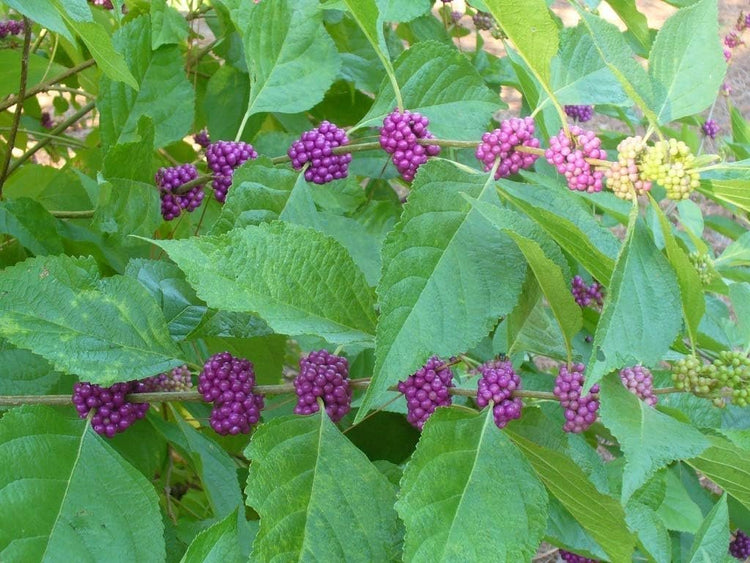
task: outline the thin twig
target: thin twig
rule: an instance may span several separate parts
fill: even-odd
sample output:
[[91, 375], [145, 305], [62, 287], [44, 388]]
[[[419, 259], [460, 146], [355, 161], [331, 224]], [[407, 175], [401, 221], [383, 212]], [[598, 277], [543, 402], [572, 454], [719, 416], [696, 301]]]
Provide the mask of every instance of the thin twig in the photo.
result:
[[81, 210], [79, 211], [50, 211], [49, 213], [53, 216], [60, 219], [80, 219], [91, 218], [94, 216], [95, 210]]

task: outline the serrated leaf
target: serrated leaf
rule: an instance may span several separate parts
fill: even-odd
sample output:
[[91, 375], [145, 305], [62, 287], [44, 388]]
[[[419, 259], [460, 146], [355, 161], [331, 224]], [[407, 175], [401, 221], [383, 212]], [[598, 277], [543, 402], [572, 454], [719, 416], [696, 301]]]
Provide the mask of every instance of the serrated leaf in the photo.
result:
[[161, 45], [178, 44], [187, 38], [189, 29], [188, 24], [184, 17], [178, 10], [171, 6], [167, 6], [166, 0], [154, 0], [151, 4], [151, 22], [152, 26], [151, 35], [151, 46], [153, 50], [157, 50]]
[[14, 347], [0, 339], [0, 395], [42, 395], [48, 393], [56, 384], [60, 378], [61, 374], [53, 369], [51, 365], [43, 358], [27, 350], [19, 349]]
[[554, 319], [549, 315], [546, 308], [540, 298], [541, 294], [536, 279], [532, 278], [532, 282], [536, 287], [533, 291], [526, 284], [521, 293], [521, 299], [518, 305], [508, 317], [506, 321], [508, 325], [508, 340], [507, 355], [511, 356], [520, 351], [532, 354], [544, 355], [562, 361], [567, 360], [566, 344]]
[[40, 203], [28, 198], [0, 200], [0, 233], [10, 235], [16, 238], [20, 244], [36, 255], [60, 254], [64, 252], [63, 242], [58, 231], [58, 222]]
[[729, 529], [729, 517], [726, 492], [725, 492], [706, 517], [700, 527], [695, 536], [688, 560], [690, 563], [722, 561], [726, 559], [730, 540]]
[[397, 516], [393, 507], [396, 497], [394, 488], [360, 451], [345, 438], [322, 409], [316, 416], [279, 418], [264, 424], [257, 429], [245, 454], [251, 461], [246, 491], [248, 504], [259, 513], [261, 525], [253, 545], [253, 558], [264, 561], [309, 559], [313, 560], [386, 561], [398, 558], [399, 529]]
[[0, 335], [20, 348], [28, 349], [50, 361], [56, 369], [77, 375], [83, 380], [106, 385], [119, 381], [142, 378], [166, 371], [181, 364], [180, 353], [171, 339], [163, 316], [157, 305], [143, 287], [134, 280], [123, 276], [100, 278], [94, 259], [61, 256], [33, 258], [5, 270], [0, 278], [0, 299], [4, 312], [0, 319]]
[[654, 510], [643, 504], [633, 500], [626, 505], [626, 521], [629, 527], [638, 534], [639, 541], [653, 561], [660, 563], [671, 563], [671, 540], [668, 532]]
[[[622, 490], [622, 499], [625, 503], [636, 490], [642, 486], [657, 470], [675, 460], [693, 457], [704, 451], [709, 445], [708, 440], [696, 429], [654, 409], [640, 400], [623, 386], [618, 375], [601, 380], [600, 411], [602, 421], [617, 439], [624, 453], [626, 462]], [[675, 436], [679, 436], [680, 440], [675, 440]]]
[[198, 294], [209, 306], [229, 311], [258, 313], [276, 332], [292, 335], [316, 334], [334, 343], [369, 342], [375, 330], [374, 298], [372, 291], [346, 251], [338, 242], [314, 230], [282, 222], [275, 222], [233, 230], [222, 235], [167, 241], [151, 241], [162, 247], [185, 273]]
[[135, 561], [163, 561], [165, 557], [162, 519], [155, 490], [145, 477], [126, 462], [84, 421], [64, 417], [50, 407], [35, 405], [13, 409], [0, 419], [0, 559], [12, 561], [92, 560], [105, 553], [118, 554], [122, 558]]
[[[396, 79], [400, 87], [405, 108], [421, 113], [430, 119], [429, 129], [436, 137], [443, 138], [472, 140], [482, 135], [493, 113], [504, 105], [497, 95], [490, 90], [466, 57], [454, 48], [434, 41], [423, 41], [414, 45], [399, 56], [394, 65]], [[358, 126], [381, 126], [383, 119], [396, 108], [395, 95], [388, 79], [383, 80], [374, 103]]]
[[575, 519], [556, 497], [552, 496], [550, 500], [550, 511], [545, 540], [559, 547], [586, 557], [594, 559], [605, 559], [607, 556], [601, 548]]
[[658, 104], [654, 105], [661, 125], [688, 115], [700, 112], [711, 105], [724, 78], [727, 67], [719, 40], [717, 0], [702, 0], [687, 8], [681, 9], [666, 21], [657, 35], [649, 56], [649, 73], [656, 87]]
[[[376, 336], [376, 362], [374, 375], [358, 416], [364, 416], [369, 408], [377, 406], [387, 388], [414, 371], [432, 354], [448, 356], [470, 348], [486, 335], [501, 315], [510, 312], [515, 305], [525, 274], [522, 255], [510, 238], [488, 223], [462, 196], [462, 192], [477, 199], [497, 202], [494, 183], [488, 176], [469, 172], [445, 161], [433, 159], [421, 167], [398, 225], [387, 237], [382, 252], [384, 266], [378, 290], [380, 313]], [[514, 268], [508, 269], [505, 264], [514, 264]]]
[[483, 413], [475, 414], [453, 409], [439, 409], [428, 419], [416, 450], [406, 467], [401, 482], [401, 492], [396, 507], [406, 527], [404, 558], [411, 561], [483, 561], [528, 561], [536, 551], [546, 528], [548, 496], [529, 463], [502, 431], [495, 426], [491, 407]]
[[750, 450], [742, 449], [725, 439], [716, 437], [710, 437], [711, 447], [698, 456], [687, 461], [687, 463], [705, 475], [746, 507], [744, 508], [750, 509]]
[[240, 563], [241, 559], [237, 523], [238, 509], [229, 514], [223, 519], [199, 533], [191, 543], [181, 560], [181, 563]]

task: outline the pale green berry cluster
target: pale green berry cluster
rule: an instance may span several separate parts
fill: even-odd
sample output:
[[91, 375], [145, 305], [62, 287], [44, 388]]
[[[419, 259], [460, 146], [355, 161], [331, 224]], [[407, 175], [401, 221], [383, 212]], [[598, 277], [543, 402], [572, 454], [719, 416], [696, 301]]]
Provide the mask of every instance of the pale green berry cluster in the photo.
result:
[[750, 400], [750, 358], [746, 355], [737, 351], [722, 351], [719, 357], [710, 365], [706, 371], [717, 381], [720, 387], [731, 390], [731, 399], [733, 404], [742, 407], [747, 406]]
[[657, 182], [666, 189], [667, 197], [674, 200], [680, 200], [687, 199], [692, 191], [699, 187], [699, 174], [694, 168], [695, 158], [690, 149], [685, 143], [672, 138], [668, 140], [658, 141], [653, 146], [647, 147], [644, 152], [641, 164], [641, 171], [644, 177], [648, 180]]
[[702, 284], [704, 285], [708, 285], [717, 277], [717, 273], [714, 267], [713, 259], [706, 252], [692, 252], [689, 256], [691, 262], [697, 271]]
[[617, 145], [618, 155], [617, 160], [605, 173], [607, 180], [607, 185], [617, 197], [628, 200], [632, 200], [636, 196], [644, 195], [650, 191], [652, 184], [646, 177], [641, 167], [641, 161], [647, 147], [645, 140], [641, 136], [627, 137]]
[[715, 406], [722, 407], [726, 406], [726, 398], [730, 398], [733, 405], [744, 407], [750, 404], [750, 357], [738, 351], [722, 351], [717, 359], [709, 364], [703, 364], [696, 356], [691, 356], [678, 360], [672, 364], [672, 378], [676, 388], [704, 397], [711, 398]]

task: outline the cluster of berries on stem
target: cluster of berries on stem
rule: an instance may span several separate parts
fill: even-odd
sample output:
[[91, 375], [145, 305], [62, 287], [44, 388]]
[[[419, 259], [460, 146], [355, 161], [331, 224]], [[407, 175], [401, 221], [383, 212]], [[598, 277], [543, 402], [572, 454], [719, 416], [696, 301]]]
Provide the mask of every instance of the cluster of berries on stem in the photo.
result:
[[349, 365], [346, 358], [330, 353], [326, 350], [319, 350], [302, 357], [299, 362], [299, 372], [293, 381], [298, 400], [294, 410], [295, 414], [308, 415], [319, 411], [318, 397], [322, 399], [327, 414], [333, 422], [338, 422], [351, 408], [352, 391], [350, 387], [349, 370]]
[[658, 398], [653, 391], [653, 375], [649, 369], [640, 365], [630, 367], [626, 367], [619, 371], [620, 378], [627, 389], [648, 405], [653, 407], [657, 404]]
[[592, 159], [601, 160], [606, 159], [606, 152], [601, 148], [601, 141], [593, 131], [585, 130], [578, 126], [574, 125], [569, 128], [569, 134], [563, 129], [555, 136], [549, 138], [550, 146], [545, 152], [545, 158], [561, 174], [565, 176], [569, 188], [574, 191], [597, 192], [602, 191], [604, 171], [595, 169], [586, 159]]
[[482, 162], [485, 171], [490, 171], [498, 158], [499, 162], [495, 175], [495, 179], [506, 177], [516, 173], [520, 170], [530, 168], [540, 155], [516, 150], [520, 146], [539, 148], [540, 144], [538, 139], [534, 137], [534, 120], [530, 117], [524, 118], [512, 118], [502, 121], [499, 128], [484, 134], [481, 142], [478, 146], [475, 153], [476, 158]]
[[729, 553], [737, 559], [744, 560], [750, 557], [750, 537], [741, 530], [737, 529], [735, 533], [734, 538], [730, 543], [729, 548]]
[[695, 158], [690, 149], [684, 142], [671, 139], [658, 141], [652, 146], [646, 148], [641, 159], [641, 165], [640, 169], [644, 179], [657, 182], [664, 187], [669, 198], [675, 200], [687, 199], [692, 191], [699, 187], [699, 174], [694, 168]]
[[181, 194], [177, 193], [177, 189], [198, 177], [198, 172], [193, 164], [184, 164], [179, 166], [160, 168], [155, 176], [155, 181], [159, 188], [161, 200], [161, 212], [164, 219], [168, 221], [178, 217], [182, 211], [192, 212], [200, 205], [204, 198], [203, 185], [195, 186], [185, 193]]
[[642, 159], [647, 147], [645, 140], [640, 136], [634, 136], [625, 139], [619, 143], [617, 148], [618, 152], [617, 160], [606, 171], [607, 185], [614, 193], [618, 197], [622, 199], [631, 200], [637, 196], [644, 195], [651, 190], [652, 183], [646, 176], [641, 167]]
[[702, 124], [701, 129], [703, 134], [712, 139], [714, 139], [719, 131], [719, 125], [714, 119], [708, 119]]
[[566, 432], [580, 433], [588, 429], [596, 420], [599, 404], [598, 397], [599, 385], [592, 386], [589, 394], [582, 396], [585, 366], [579, 362], [570, 366], [560, 365], [558, 376], [555, 380], [554, 393], [564, 410], [565, 422], [563, 428]]
[[728, 398], [735, 406], [744, 407], [750, 404], [750, 358], [742, 352], [725, 350], [711, 363], [705, 364], [695, 356], [688, 356], [677, 361], [672, 364], [672, 377], [675, 387], [681, 390], [688, 391], [696, 395], [711, 398], [714, 405], [718, 407], [725, 406]]
[[594, 112], [594, 107], [590, 105], [564, 105], [564, 111], [567, 116], [580, 123], [586, 122], [592, 119]]
[[558, 552], [562, 560], [568, 563], [598, 563], [598, 560], [588, 558], [584, 556], [561, 549]]
[[149, 403], [132, 403], [126, 400], [126, 396], [137, 391], [138, 381], [116, 383], [109, 387], [103, 387], [99, 385], [86, 382], [76, 382], [73, 387], [72, 401], [78, 413], [80, 418], [86, 418], [91, 410], [95, 410], [91, 419], [91, 424], [94, 431], [103, 436], [111, 438], [116, 434], [124, 431], [132, 425], [135, 421], [144, 417], [149, 407]]
[[571, 292], [577, 304], [581, 307], [592, 307], [600, 309], [603, 305], [604, 296], [603, 291], [603, 286], [595, 281], [590, 285], [586, 284], [581, 276], [577, 275], [571, 279]]
[[234, 170], [243, 164], [249, 159], [256, 159], [258, 155], [253, 146], [244, 142], [218, 141], [209, 145], [206, 151], [206, 160], [209, 168], [214, 174], [212, 185], [215, 199], [221, 203], [225, 203], [227, 192], [231, 186]]
[[9, 36], [14, 35], [21, 35], [24, 31], [24, 24], [23, 20], [16, 20], [10, 19], [8, 20], [0, 20], [0, 39], [3, 39]]
[[292, 144], [288, 150], [288, 155], [295, 170], [300, 170], [307, 164], [304, 174], [306, 181], [311, 181], [317, 184], [323, 184], [346, 177], [348, 173], [348, 166], [352, 158], [351, 153], [333, 154], [332, 149], [350, 143], [344, 130], [327, 121], [323, 121], [317, 128], [303, 133], [299, 139]]
[[136, 382], [135, 392], [142, 393], [180, 391], [185, 391], [190, 390], [193, 386], [192, 376], [186, 365], [182, 365], [175, 368], [168, 372], [163, 373], [140, 380]]
[[438, 406], [450, 406], [452, 399], [449, 390], [453, 385], [453, 374], [448, 364], [436, 356], [432, 356], [422, 367], [397, 385], [398, 391], [404, 394], [407, 405], [407, 421], [420, 430]]
[[208, 147], [211, 143], [207, 128], [203, 128], [202, 130], [197, 133], [193, 135], [194, 142], [204, 149]]
[[477, 383], [477, 394], [476, 401], [478, 406], [483, 409], [492, 402], [494, 422], [498, 428], [504, 428], [510, 421], [521, 417], [523, 404], [521, 398], [513, 396], [513, 392], [521, 388], [521, 379], [514, 370], [510, 361], [499, 359], [480, 365], [478, 370], [481, 375]]
[[392, 155], [392, 162], [405, 181], [412, 181], [419, 166], [427, 161], [428, 157], [437, 155], [441, 152], [439, 145], [422, 145], [418, 141], [434, 138], [428, 129], [429, 121], [426, 117], [418, 113], [407, 110], [402, 112], [397, 109], [385, 117], [380, 132], [380, 145], [387, 153]]

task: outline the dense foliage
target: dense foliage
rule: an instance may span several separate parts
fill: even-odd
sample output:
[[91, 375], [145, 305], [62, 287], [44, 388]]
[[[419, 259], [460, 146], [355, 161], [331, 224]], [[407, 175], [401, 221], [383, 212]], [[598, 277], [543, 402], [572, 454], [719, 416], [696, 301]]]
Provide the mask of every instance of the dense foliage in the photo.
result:
[[[750, 358], [750, 124], [733, 105], [726, 70], [742, 49], [750, 17], [740, 13], [732, 29], [719, 28], [717, 0], [668, 0], [669, 18], [654, 30], [632, 0], [572, 1], [565, 8], [577, 23], [567, 26], [546, 0], [399, 1], [377, 0], [49, 0], [0, 0], [0, 431], [0, 561], [526, 561], [546, 553], [566, 561], [726, 561], [750, 556]], [[718, 123], [715, 108], [728, 108], [729, 124]], [[619, 27], [599, 14], [607, 4]]]

